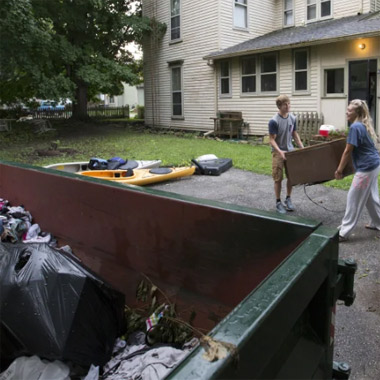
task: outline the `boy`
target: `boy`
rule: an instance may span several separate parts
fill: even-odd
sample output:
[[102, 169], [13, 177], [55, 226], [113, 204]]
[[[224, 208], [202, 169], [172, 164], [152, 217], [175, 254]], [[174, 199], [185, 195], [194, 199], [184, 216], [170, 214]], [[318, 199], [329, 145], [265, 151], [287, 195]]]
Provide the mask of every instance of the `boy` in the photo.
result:
[[279, 111], [269, 122], [268, 126], [269, 130], [269, 141], [271, 146], [272, 156], [272, 175], [274, 182], [274, 188], [276, 199], [276, 209], [280, 214], [284, 214], [288, 211], [294, 211], [295, 209], [292, 203], [291, 198], [292, 186], [288, 179], [287, 181], [287, 195], [284, 204], [281, 201], [281, 191], [284, 167], [284, 162], [286, 159], [285, 152], [294, 150], [292, 142], [293, 137], [299, 149], [304, 147], [296, 130], [296, 119], [294, 115], [290, 113], [290, 100], [288, 96], [284, 95], [280, 95], [276, 100], [276, 104]]

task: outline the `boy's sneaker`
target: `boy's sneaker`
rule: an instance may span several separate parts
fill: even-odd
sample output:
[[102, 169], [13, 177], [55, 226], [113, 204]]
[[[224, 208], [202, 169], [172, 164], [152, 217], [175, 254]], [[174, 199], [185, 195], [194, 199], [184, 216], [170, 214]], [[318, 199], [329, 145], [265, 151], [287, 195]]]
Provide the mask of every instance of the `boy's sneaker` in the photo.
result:
[[294, 211], [295, 209], [293, 205], [290, 197], [289, 197], [285, 199], [285, 206], [287, 211]]
[[285, 207], [281, 201], [278, 201], [276, 204], [276, 211], [281, 214], [286, 214], [286, 210]]

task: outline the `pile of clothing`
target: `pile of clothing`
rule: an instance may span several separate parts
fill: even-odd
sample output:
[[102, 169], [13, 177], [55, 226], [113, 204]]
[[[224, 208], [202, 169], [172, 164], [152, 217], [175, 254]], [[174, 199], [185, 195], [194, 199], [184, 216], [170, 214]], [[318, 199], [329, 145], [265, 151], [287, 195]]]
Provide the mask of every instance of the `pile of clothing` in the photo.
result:
[[9, 242], [14, 243], [18, 242], [29, 243], [48, 243], [52, 246], [55, 246], [56, 242], [49, 233], [42, 232], [38, 224], [32, 224], [33, 219], [31, 213], [25, 210], [24, 206], [11, 206], [8, 200], [0, 198], [0, 237], [2, 242]]
[[[127, 341], [119, 339], [116, 341], [113, 352], [113, 357], [103, 368], [103, 375], [100, 377], [104, 380], [123, 380], [127, 379], [136, 380], [158, 380], [163, 378], [200, 343], [196, 337], [181, 347], [177, 347], [167, 344], [155, 344], [151, 346], [146, 343], [146, 334], [142, 331], [133, 333], [129, 336]], [[99, 380], [99, 367], [91, 366], [89, 373], [84, 380]]]

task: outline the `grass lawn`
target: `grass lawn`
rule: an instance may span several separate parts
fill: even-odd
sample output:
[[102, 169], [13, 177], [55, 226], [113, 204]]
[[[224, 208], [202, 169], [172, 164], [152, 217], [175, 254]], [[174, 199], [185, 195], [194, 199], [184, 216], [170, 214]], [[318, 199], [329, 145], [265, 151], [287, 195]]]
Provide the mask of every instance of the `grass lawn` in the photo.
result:
[[[53, 121], [52, 125], [55, 130], [39, 134], [34, 132], [32, 126], [26, 123], [15, 123], [10, 132], [0, 132], [1, 160], [32, 164], [41, 166], [58, 162], [79, 161], [89, 161], [90, 157], [95, 157], [107, 159], [115, 156], [119, 156], [125, 159], [162, 159], [163, 165], [184, 166], [189, 165], [192, 158], [205, 154], [214, 154], [219, 157], [227, 157], [232, 159], [235, 168], [251, 171], [260, 174], [271, 175], [271, 158], [269, 145], [259, 145], [243, 144], [231, 141], [219, 141], [201, 138], [199, 133], [171, 132], [154, 132], [141, 126], [129, 126], [124, 122], [103, 122], [95, 121], [91, 124], [73, 123], [66, 121]], [[341, 181], [330, 181], [325, 185], [348, 190], [352, 179], [352, 175]]]

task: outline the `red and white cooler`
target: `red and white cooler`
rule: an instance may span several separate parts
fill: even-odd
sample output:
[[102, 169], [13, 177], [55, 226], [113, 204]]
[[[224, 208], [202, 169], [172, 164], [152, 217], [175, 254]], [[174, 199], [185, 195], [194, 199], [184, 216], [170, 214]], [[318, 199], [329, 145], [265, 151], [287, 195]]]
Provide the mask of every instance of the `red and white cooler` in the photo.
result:
[[331, 133], [329, 132], [335, 131], [335, 127], [331, 125], [321, 125], [320, 129], [319, 130], [319, 134], [322, 136], [327, 136]]

